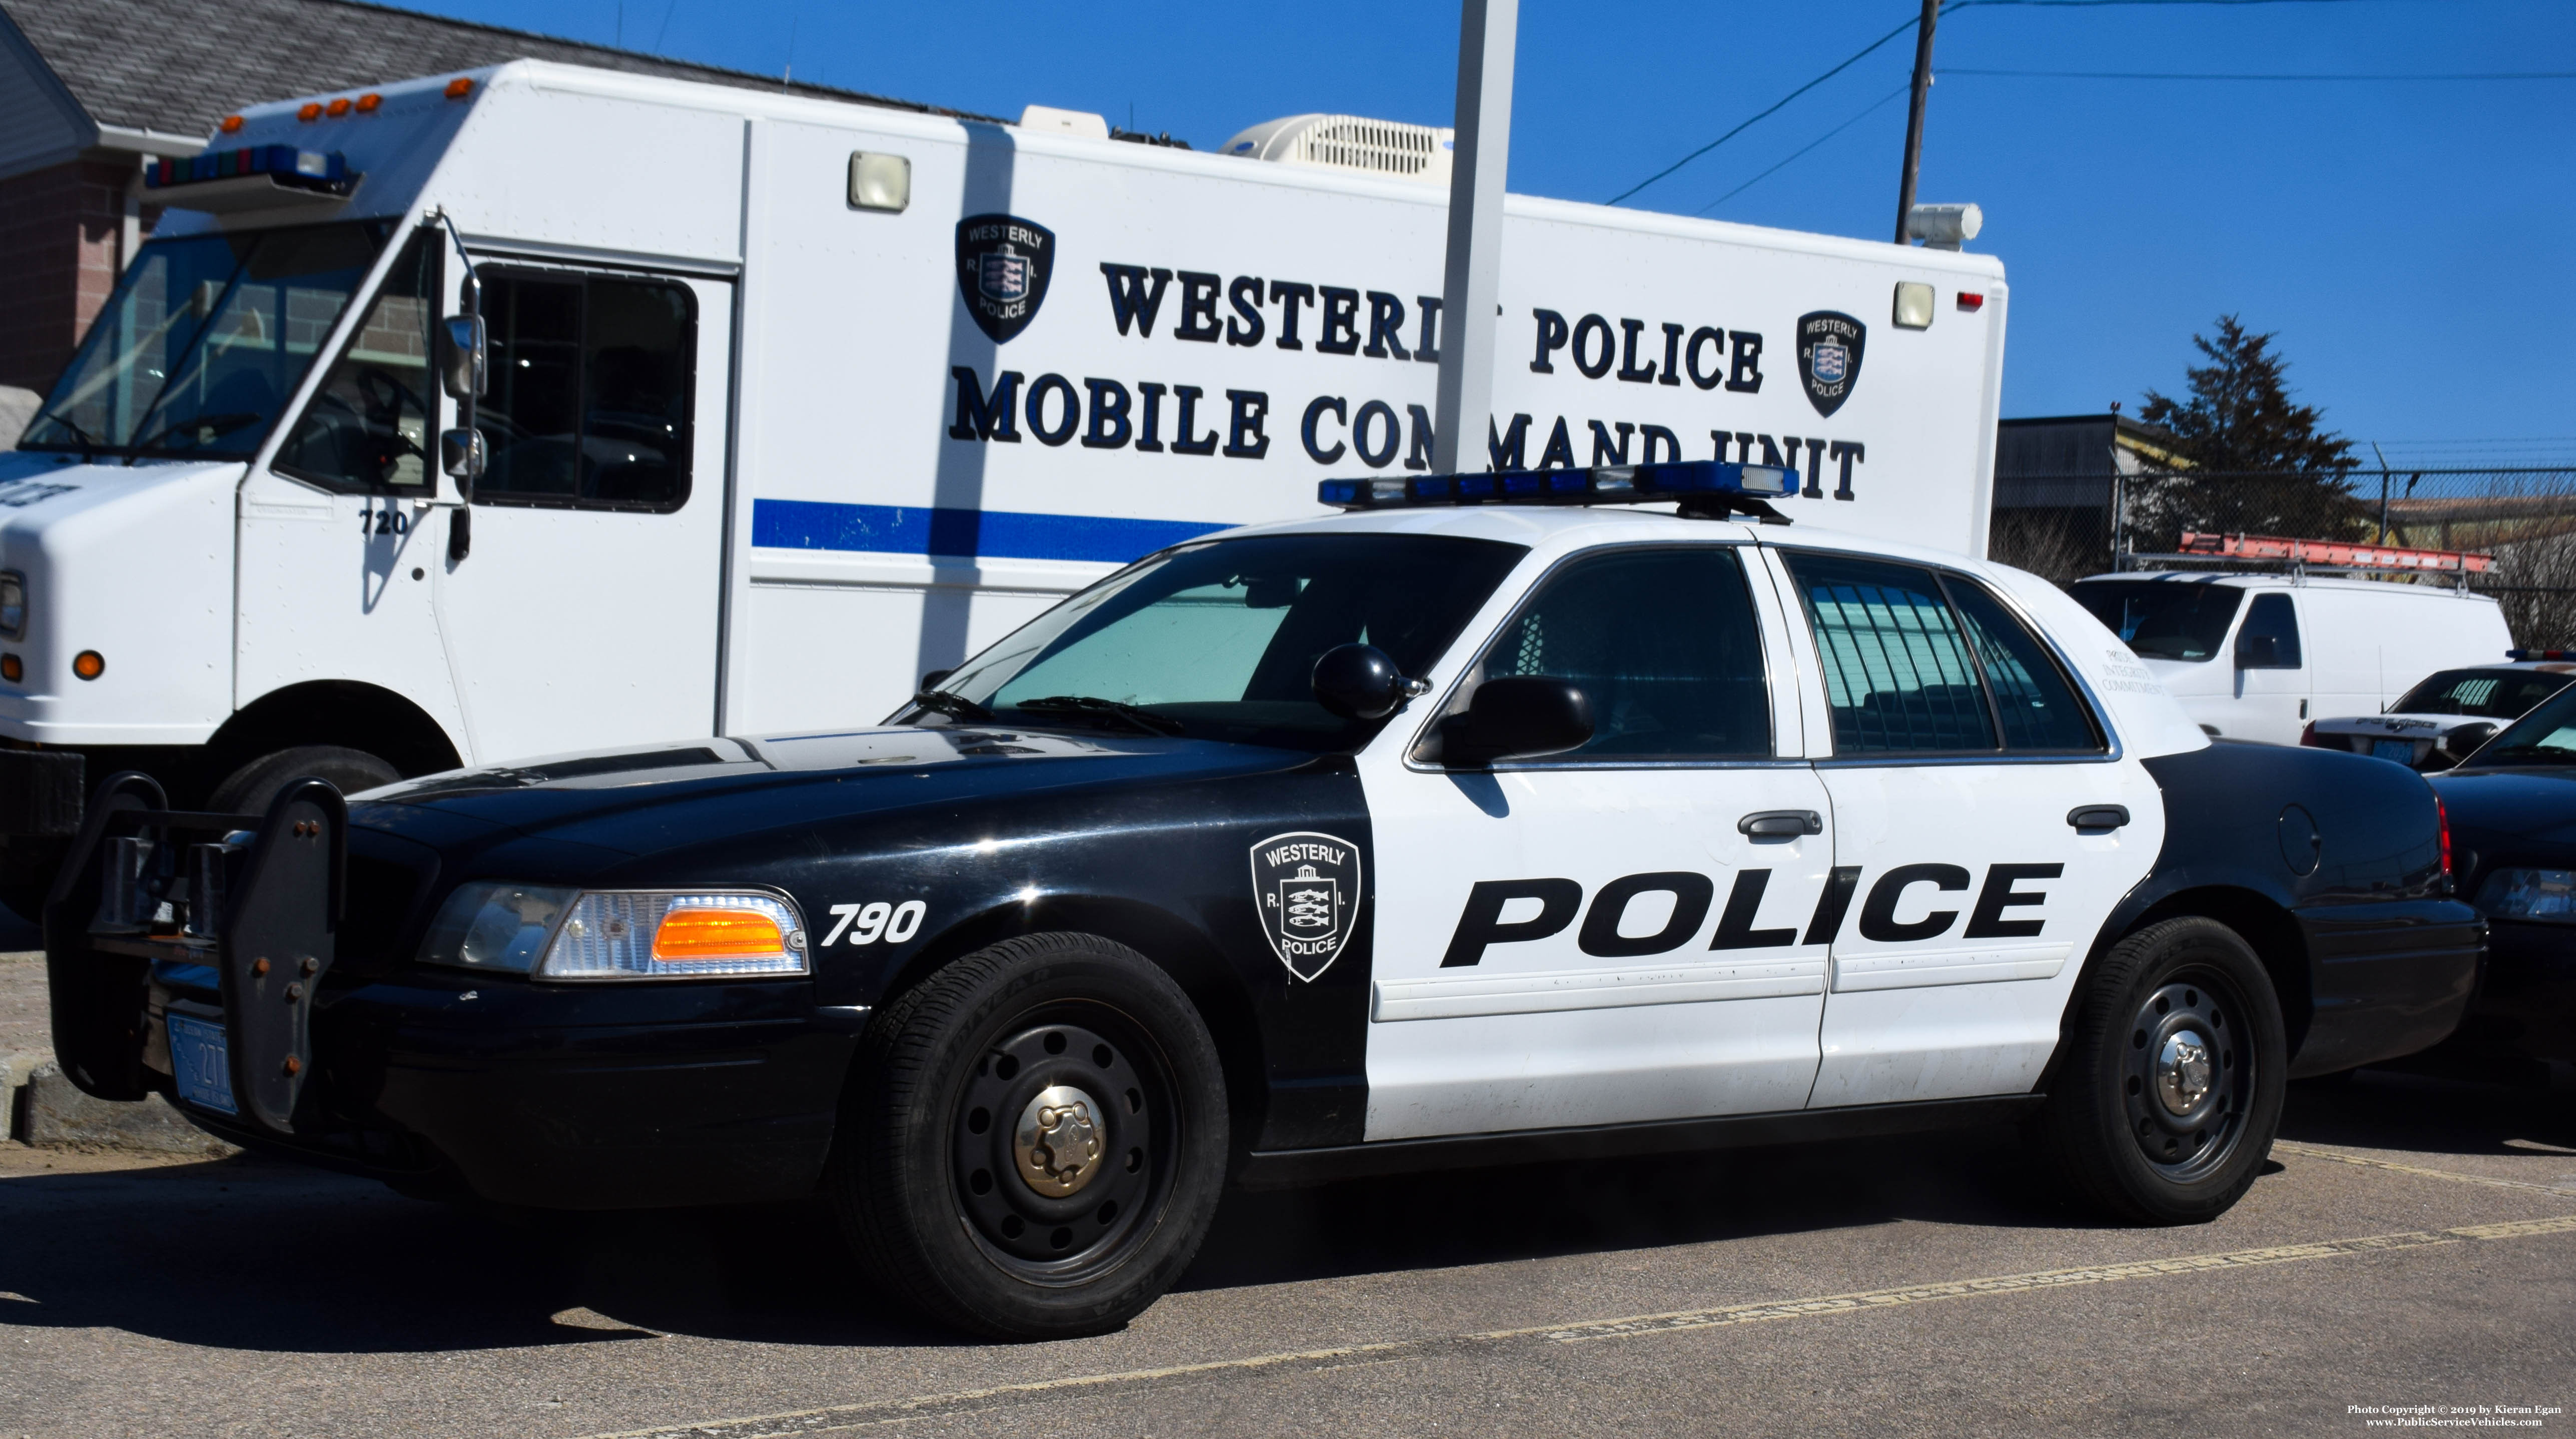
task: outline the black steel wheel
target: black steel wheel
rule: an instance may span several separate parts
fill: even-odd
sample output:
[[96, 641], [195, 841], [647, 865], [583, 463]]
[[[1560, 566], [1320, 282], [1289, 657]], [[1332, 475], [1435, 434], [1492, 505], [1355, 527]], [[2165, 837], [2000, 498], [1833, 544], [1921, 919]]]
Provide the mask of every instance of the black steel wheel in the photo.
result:
[[2252, 1185], [2277, 1129], [2286, 1079], [2286, 1043], [2276, 995], [2259, 959], [2235, 932], [2209, 918], [2189, 917], [2160, 922], [2120, 941], [2090, 975], [2038, 1129], [2070, 1187], [2099, 1207], [2129, 1221], [2162, 1224], [2206, 1221], [2225, 1211]]
[[828, 1184], [853, 1249], [882, 1287], [938, 1321], [997, 1338], [1040, 1339], [1098, 1333], [1118, 1326], [1158, 1298], [1196, 1253], [1222, 1184], [1227, 1128], [1224, 1083], [1212, 1040], [1179, 985], [1137, 952], [1094, 935], [1040, 934], [1007, 941], [959, 960], [891, 1003], [869, 1028], [844, 1114]]

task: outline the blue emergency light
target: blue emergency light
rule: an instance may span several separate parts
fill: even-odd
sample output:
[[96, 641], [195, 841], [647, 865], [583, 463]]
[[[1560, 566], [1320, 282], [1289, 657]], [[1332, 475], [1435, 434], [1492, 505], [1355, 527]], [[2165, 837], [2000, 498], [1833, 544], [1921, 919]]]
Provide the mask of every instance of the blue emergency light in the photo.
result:
[[351, 179], [343, 153], [301, 150], [291, 145], [273, 144], [207, 152], [184, 159], [161, 159], [146, 171], [147, 189], [161, 189], [264, 173], [280, 184], [320, 190], [337, 190]]
[[1319, 483], [1319, 500], [1325, 505], [1347, 510], [1488, 504], [1611, 504], [1680, 501], [1685, 513], [1723, 513], [1732, 509], [1769, 517], [1768, 500], [1797, 493], [1798, 473], [1791, 468], [1715, 461], [1688, 461], [1593, 467], [1334, 480]]

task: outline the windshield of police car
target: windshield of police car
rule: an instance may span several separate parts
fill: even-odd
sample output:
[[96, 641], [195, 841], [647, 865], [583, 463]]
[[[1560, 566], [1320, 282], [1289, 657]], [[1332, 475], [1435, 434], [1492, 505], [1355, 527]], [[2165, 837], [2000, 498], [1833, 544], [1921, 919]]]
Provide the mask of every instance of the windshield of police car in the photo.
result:
[[2244, 594], [2240, 588], [2228, 585], [2143, 581], [2086, 581], [2072, 586], [2071, 595], [2142, 658], [2192, 662], [2207, 661], [2219, 652]]
[[143, 247], [91, 327], [84, 345], [20, 440], [21, 448], [136, 456], [243, 458], [259, 448], [382, 249], [389, 227], [385, 222], [357, 222], [231, 234], [206, 234], [153, 241]]
[[2462, 669], [2438, 672], [2416, 686], [2389, 707], [2389, 713], [2468, 716], [2506, 720], [2517, 718], [2570, 683], [2568, 674], [2501, 669]]
[[[991, 712], [996, 721], [1026, 725], [1151, 729], [1188, 736], [1320, 751], [1348, 748], [1366, 739], [1378, 724], [1344, 719], [1323, 708], [1311, 690], [1311, 672], [1322, 653], [1346, 642], [1375, 645], [1407, 676], [1427, 671], [1525, 551], [1521, 546], [1470, 538], [1346, 533], [1246, 537], [1186, 545], [1148, 559], [1053, 609], [939, 682], [938, 689]], [[957, 723], [957, 715], [920, 714], [915, 722]]]
[[2477, 750], [2464, 768], [2576, 764], [2576, 688], [2563, 688]]

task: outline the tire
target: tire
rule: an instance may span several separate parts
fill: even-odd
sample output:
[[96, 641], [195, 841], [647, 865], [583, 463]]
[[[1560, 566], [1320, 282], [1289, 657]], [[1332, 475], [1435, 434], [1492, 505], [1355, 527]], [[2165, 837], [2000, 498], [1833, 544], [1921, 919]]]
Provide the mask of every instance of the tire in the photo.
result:
[[1092, 935], [1046, 932], [1005, 941], [956, 961], [884, 1008], [863, 1039], [827, 1180], [827, 1195], [856, 1257], [882, 1290], [937, 1322], [993, 1338], [1036, 1341], [1115, 1330], [1158, 1298], [1196, 1256], [1222, 1188], [1229, 1133], [1225, 1086], [1215, 1047], [1193, 1005], [1171, 978], [1132, 949]]
[[345, 795], [392, 784], [402, 777], [391, 764], [374, 754], [339, 746], [313, 745], [295, 747], [271, 753], [245, 764], [217, 785], [207, 801], [209, 809], [218, 813], [261, 814], [289, 782], [309, 776], [328, 780]]
[[2214, 920], [2188, 916], [2151, 925], [2115, 944], [2089, 980], [2063, 1062], [2039, 1119], [2039, 1136], [2069, 1188], [2095, 1208], [2126, 1222], [2162, 1225], [2206, 1222], [2227, 1211], [2253, 1184], [2277, 1131], [2286, 1087], [2286, 1038], [2277, 998], [2262, 964], [2240, 936]]

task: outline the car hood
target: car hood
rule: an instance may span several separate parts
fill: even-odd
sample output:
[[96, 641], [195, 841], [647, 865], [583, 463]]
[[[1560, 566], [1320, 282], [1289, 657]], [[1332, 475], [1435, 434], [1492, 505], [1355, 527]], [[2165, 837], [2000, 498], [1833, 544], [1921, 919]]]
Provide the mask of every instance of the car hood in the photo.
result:
[[997, 726], [909, 727], [689, 741], [620, 750], [546, 757], [510, 765], [446, 772], [368, 792], [351, 803], [353, 823], [430, 843], [467, 842], [507, 829], [635, 855], [864, 813], [943, 809], [1092, 787], [1133, 787], [1297, 767], [1312, 758], [1302, 753], [1221, 742]]

